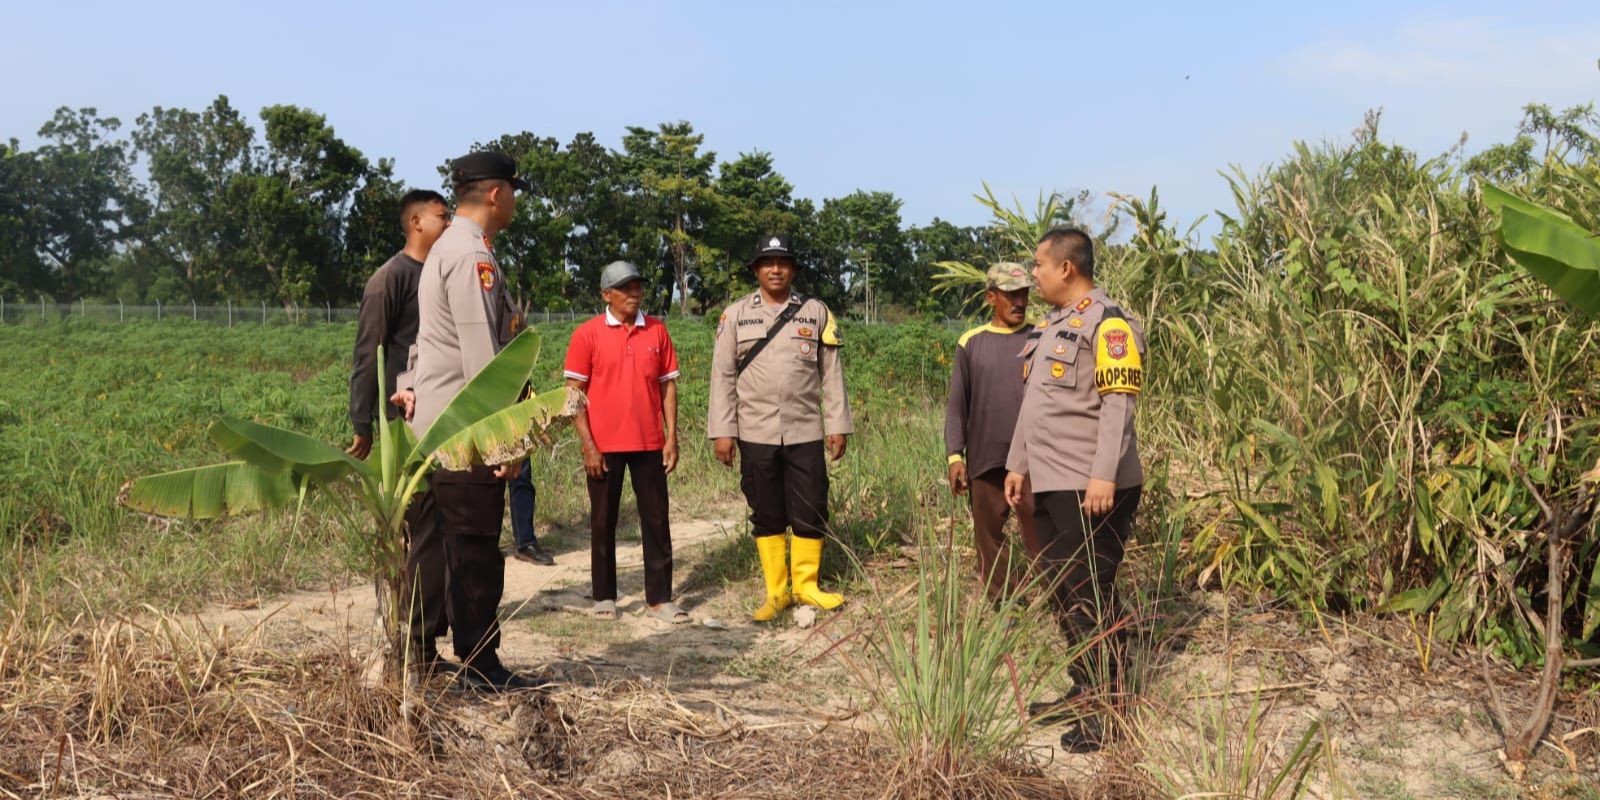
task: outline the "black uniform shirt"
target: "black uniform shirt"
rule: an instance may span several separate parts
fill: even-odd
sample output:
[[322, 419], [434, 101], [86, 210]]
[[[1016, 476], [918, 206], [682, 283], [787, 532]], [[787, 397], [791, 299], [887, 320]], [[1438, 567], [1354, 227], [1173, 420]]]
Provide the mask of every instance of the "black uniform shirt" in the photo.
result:
[[[423, 264], [400, 251], [368, 279], [360, 306], [350, 385], [350, 418], [356, 434], [371, 436], [378, 398], [377, 347], [383, 346], [385, 363], [385, 385], [391, 394], [396, 390], [397, 376], [406, 369], [409, 351], [417, 339], [418, 323], [417, 291]], [[391, 419], [398, 417], [401, 411], [389, 403], [387, 413]]]

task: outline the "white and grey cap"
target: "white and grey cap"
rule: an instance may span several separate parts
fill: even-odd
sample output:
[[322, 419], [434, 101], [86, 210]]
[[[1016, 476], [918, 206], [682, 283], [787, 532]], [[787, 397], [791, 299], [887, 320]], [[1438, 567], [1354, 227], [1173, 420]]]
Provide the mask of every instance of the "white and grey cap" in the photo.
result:
[[630, 262], [619, 260], [611, 263], [603, 268], [600, 278], [600, 289], [613, 289], [635, 279], [642, 279], [637, 267]]

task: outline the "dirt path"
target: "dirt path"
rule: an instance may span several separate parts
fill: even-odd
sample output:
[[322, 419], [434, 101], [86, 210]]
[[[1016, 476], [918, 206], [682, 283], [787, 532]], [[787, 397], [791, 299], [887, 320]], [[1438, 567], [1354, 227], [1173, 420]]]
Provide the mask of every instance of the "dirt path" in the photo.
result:
[[[595, 685], [628, 678], [660, 682], [687, 706], [737, 715], [749, 725], [812, 721], [830, 725], [858, 716], [854, 707], [817, 694], [834, 665], [807, 662], [829, 642], [793, 625], [761, 626], [748, 621], [748, 610], [759, 603], [759, 588], [753, 580], [726, 584], [697, 575], [720, 555], [745, 543], [737, 521], [690, 519], [673, 521], [675, 595], [694, 621], [675, 625], [644, 617], [641, 543], [618, 541], [619, 618], [608, 622], [590, 616], [588, 549], [586, 543], [555, 552], [555, 566], [540, 566], [508, 558], [503, 599], [501, 659], [508, 665], [576, 684]], [[225, 629], [232, 636], [253, 635], [266, 646], [295, 651], [334, 647], [364, 654], [377, 653], [381, 642], [372, 587], [360, 583], [323, 590], [299, 591], [268, 600], [208, 608], [195, 616], [209, 630]], [[448, 637], [440, 640], [441, 652], [451, 653]]]

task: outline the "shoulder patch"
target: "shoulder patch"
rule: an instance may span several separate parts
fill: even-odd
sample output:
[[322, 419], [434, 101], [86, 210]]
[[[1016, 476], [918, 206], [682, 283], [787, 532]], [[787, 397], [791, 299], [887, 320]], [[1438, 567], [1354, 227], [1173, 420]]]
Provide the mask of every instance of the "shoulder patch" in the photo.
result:
[[492, 263], [480, 261], [476, 263], [476, 270], [479, 281], [482, 288], [485, 292], [492, 291], [495, 287], [497, 281], [495, 267]]
[[1142, 388], [1142, 358], [1131, 327], [1122, 316], [1105, 318], [1097, 327], [1095, 333], [1096, 367], [1096, 387], [1101, 394], [1121, 393], [1138, 395]]
[[726, 311], [720, 315], [716, 329], [716, 335], [720, 337], [723, 332], [726, 325], [727, 317]]
[[830, 309], [818, 300], [823, 309], [822, 317], [826, 320], [823, 324], [820, 339], [821, 344], [836, 347], [842, 346], [842, 341], [835, 318]]

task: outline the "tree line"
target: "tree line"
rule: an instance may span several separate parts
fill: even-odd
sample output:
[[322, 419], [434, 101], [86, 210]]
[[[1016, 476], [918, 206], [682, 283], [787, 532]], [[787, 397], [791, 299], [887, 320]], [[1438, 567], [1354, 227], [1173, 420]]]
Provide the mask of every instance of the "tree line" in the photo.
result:
[[[38, 130], [39, 146], [24, 150], [14, 138], [0, 145], [0, 297], [216, 303], [227, 301], [349, 305], [357, 302], [367, 275], [402, 246], [397, 201], [410, 187], [395, 178], [392, 158], [373, 158], [338, 136], [323, 114], [289, 104], [263, 107], [256, 125], [221, 95], [202, 110], [155, 107], [127, 127], [91, 108], [62, 108]], [[991, 227], [960, 226], [937, 218], [925, 225], [905, 225], [894, 193], [862, 190], [818, 203], [795, 195], [768, 152], [756, 150], [721, 160], [688, 121], [627, 128], [619, 149], [607, 147], [588, 131], [566, 142], [523, 131], [472, 145], [510, 154], [532, 184], [511, 227], [496, 240], [513, 292], [531, 308], [591, 308], [600, 267], [619, 257], [638, 264], [652, 288], [647, 307], [706, 314], [751, 286], [743, 262], [756, 235], [769, 231], [789, 231], [805, 265], [802, 288], [841, 308], [876, 315], [959, 314], [964, 297], [932, 291], [936, 261], [989, 262], [1008, 250]]]

